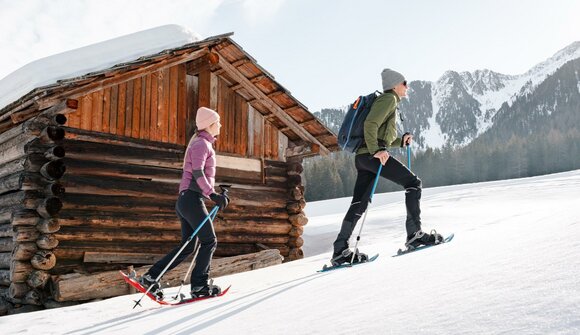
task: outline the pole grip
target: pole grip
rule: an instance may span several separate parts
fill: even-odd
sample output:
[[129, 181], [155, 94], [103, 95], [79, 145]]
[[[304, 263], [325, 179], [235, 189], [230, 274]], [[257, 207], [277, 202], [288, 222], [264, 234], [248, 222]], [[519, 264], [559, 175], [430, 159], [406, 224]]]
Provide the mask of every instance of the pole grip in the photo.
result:
[[407, 161], [408, 169], [411, 170], [411, 149], [409, 144], [407, 144]]

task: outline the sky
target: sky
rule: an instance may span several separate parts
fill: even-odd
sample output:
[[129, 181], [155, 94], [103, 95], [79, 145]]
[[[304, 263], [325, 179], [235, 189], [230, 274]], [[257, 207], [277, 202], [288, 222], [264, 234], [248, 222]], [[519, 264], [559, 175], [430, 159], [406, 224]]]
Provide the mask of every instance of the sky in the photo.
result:
[[514, 1], [493, 0], [479, 1], [430, 0], [404, 1], [359, 0], [174, 0], [170, 1], [150, 0], [32, 0], [22, 1], [0, 0], [0, 41], [3, 51], [0, 55], [0, 78], [37, 59], [138, 31], [167, 24], [180, 24], [205, 37], [234, 31], [233, 38], [287, 89], [313, 112], [322, 108], [346, 106], [357, 96], [381, 88], [380, 72], [386, 67], [402, 72], [408, 80], [437, 80], [446, 70], [465, 71], [487, 69], [506, 74], [521, 74], [573, 42], [580, 40], [580, 2], [573, 0], [555, 0], [548, 2], [536, 0]]

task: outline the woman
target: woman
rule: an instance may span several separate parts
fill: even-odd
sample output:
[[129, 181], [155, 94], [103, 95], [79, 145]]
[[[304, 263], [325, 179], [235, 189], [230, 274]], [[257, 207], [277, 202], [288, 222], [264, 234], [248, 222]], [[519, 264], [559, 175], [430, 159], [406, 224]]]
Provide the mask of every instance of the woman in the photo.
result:
[[[222, 210], [228, 206], [229, 199], [226, 195], [215, 193], [214, 188], [216, 165], [215, 151], [212, 146], [220, 132], [221, 125], [218, 113], [208, 108], [202, 107], [197, 110], [196, 123], [198, 131], [191, 139], [186, 150], [183, 165], [183, 172], [179, 190], [179, 195], [176, 205], [176, 212], [181, 221], [182, 239], [181, 244], [174, 249], [150, 268], [148, 272], [138, 280], [146, 288], [152, 286], [150, 291], [160, 299], [164, 298], [159, 284], [154, 281], [178, 252], [186, 241], [209, 214], [204, 203], [204, 198], [209, 198]], [[195, 265], [191, 274], [191, 291], [192, 297], [215, 295], [221, 293], [221, 289], [217, 286], [208, 284], [211, 259], [217, 245], [216, 237], [212, 221], [205, 223], [196, 236], [200, 244], [199, 251], [195, 259]], [[167, 271], [173, 268], [194, 252], [195, 243], [190, 242], [171, 264]]]

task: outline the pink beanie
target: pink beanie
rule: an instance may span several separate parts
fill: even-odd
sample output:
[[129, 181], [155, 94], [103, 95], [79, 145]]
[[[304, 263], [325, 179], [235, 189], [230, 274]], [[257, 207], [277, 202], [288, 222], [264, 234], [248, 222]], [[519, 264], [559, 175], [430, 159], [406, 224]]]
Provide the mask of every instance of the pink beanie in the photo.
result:
[[197, 110], [196, 121], [196, 125], [198, 130], [202, 130], [205, 129], [215, 122], [219, 120], [220, 118], [219, 114], [213, 110], [205, 107], [201, 107]]

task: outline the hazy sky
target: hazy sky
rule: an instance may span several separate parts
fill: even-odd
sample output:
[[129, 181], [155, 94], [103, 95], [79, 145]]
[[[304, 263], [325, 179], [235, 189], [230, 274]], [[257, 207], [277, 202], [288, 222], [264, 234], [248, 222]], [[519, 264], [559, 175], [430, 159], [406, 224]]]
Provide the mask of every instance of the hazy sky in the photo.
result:
[[486, 68], [506, 74], [520, 74], [580, 38], [580, 1], [572, 0], [484, 0], [461, 1], [443, 0], [391, 1], [341, 0], [113, 0], [0, 0], [0, 78], [36, 59], [141, 30], [170, 23], [183, 25], [205, 37], [234, 31], [233, 38], [298, 99], [313, 111], [326, 107], [338, 107], [348, 104], [358, 95], [380, 88], [380, 73], [383, 68], [390, 67], [402, 73], [410, 80], [437, 80], [446, 70], [469, 71]]

